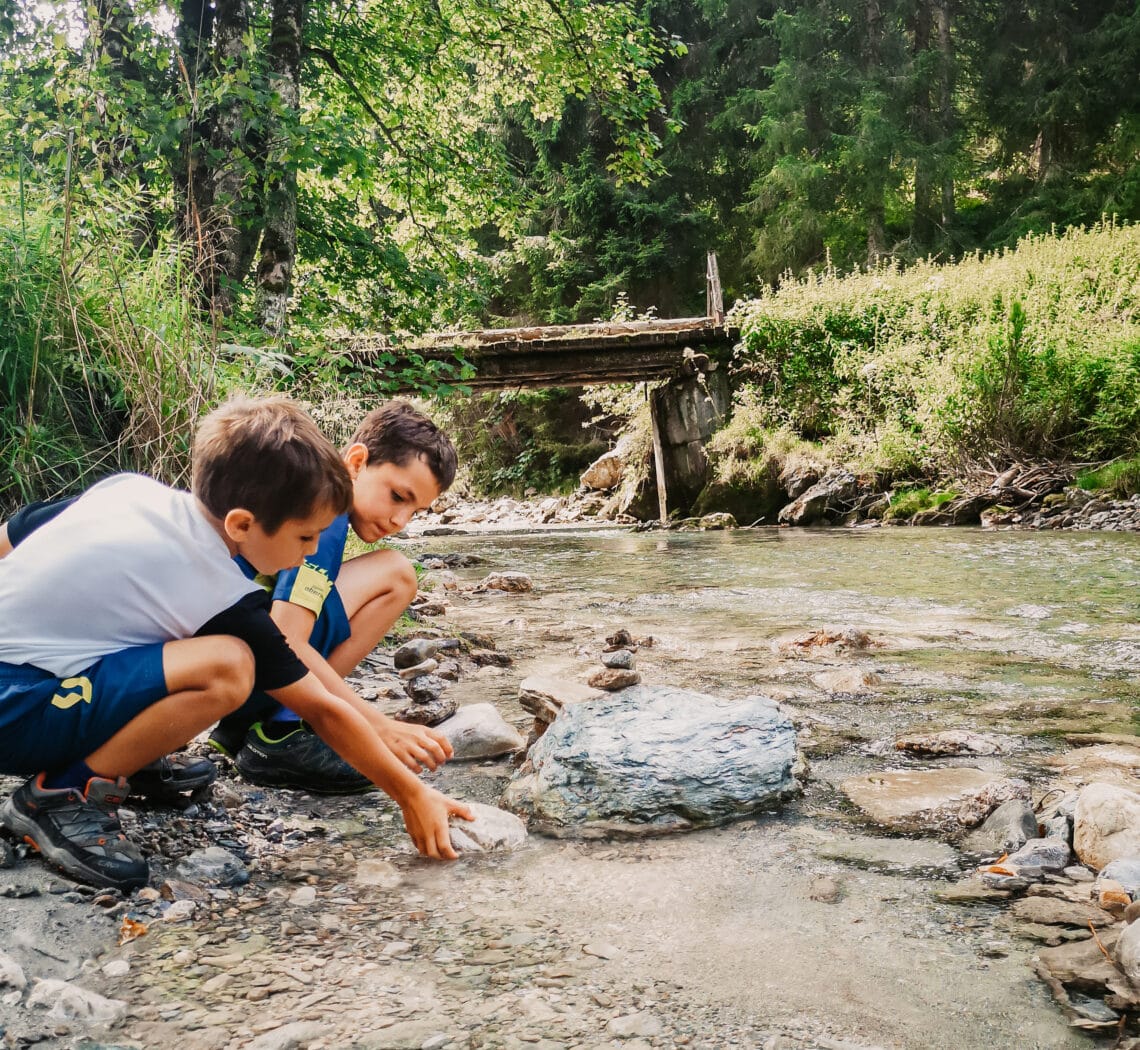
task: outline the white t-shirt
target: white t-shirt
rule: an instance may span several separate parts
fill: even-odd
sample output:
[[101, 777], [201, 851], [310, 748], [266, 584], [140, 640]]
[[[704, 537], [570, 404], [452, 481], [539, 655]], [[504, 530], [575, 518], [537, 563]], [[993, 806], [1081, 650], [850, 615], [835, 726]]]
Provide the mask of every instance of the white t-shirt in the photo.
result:
[[0, 561], [0, 662], [30, 664], [64, 678], [75, 674], [107, 655], [131, 647], [191, 637], [210, 619], [261, 588], [246, 577], [232, 559], [224, 541], [199, 510], [192, 495], [138, 475], [123, 474], [96, 484], [56, 517], [33, 532]]

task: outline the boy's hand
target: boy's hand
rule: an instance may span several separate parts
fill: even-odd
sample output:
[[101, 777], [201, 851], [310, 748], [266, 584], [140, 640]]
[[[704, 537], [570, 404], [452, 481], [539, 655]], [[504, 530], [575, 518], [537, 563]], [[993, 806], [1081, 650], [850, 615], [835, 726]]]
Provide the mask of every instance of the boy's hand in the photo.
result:
[[450, 843], [448, 817], [453, 814], [467, 820], [474, 820], [474, 813], [462, 803], [446, 796], [432, 788], [424, 787], [422, 791], [401, 806], [407, 831], [420, 854], [435, 859], [456, 859], [458, 855]]
[[413, 772], [420, 773], [426, 768], [433, 771], [453, 756], [452, 746], [444, 735], [430, 728], [389, 719], [378, 730], [380, 737], [400, 762]]

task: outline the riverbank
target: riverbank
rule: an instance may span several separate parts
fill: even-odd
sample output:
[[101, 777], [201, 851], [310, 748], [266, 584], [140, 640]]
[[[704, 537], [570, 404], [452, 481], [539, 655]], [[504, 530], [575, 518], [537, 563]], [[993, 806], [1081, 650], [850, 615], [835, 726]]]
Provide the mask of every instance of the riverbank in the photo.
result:
[[[870, 528], [874, 527], [972, 525], [998, 530], [1140, 531], [1140, 493], [1128, 499], [1109, 499], [1073, 486], [1027, 500], [1023, 494], [1016, 508], [1000, 501], [995, 493], [951, 498], [935, 507], [916, 511], [907, 516], [888, 514], [893, 493], [853, 484], [845, 475], [831, 475], [801, 490], [793, 520], [780, 521], [780, 511], [774, 519], [740, 520], [726, 510], [711, 510], [700, 516], [673, 519], [664, 526], [652, 519], [644, 521], [618, 511], [606, 493], [583, 487], [568, 495], [520, 499], [507, 496], [484, 499], [467, 498], [446, 494], [408, 526], [408, 536], [429, 536], [504, 531], [550, 530], [621, 526], [633, 528], [704, 529], [728, 527], [818, 525]], [[814, 495], [808, 491], [818, 485]]]
[[[112, 1026], [49, 1012], [63, 996], [29, 1008], [30, 992], [0, 991], [0, 1020], [10, 1044], [55, 1050], [178, 1045], [185, 1050], [380, 1050], [436, 1048], [759, 1047], [783, 1050], [949, 1050], [1004, 1041], [1024, 1050], [1088, 1050], [1108, 1044], [1071, 1028], [1031, 970], [1042, 939], [1092, 935], [1067, 926], [1019, 922], [1002, 895], [945, 901], [978, 861], [958, 846], [883, 830], [845, 802], [842, 784], [877, 769], [974, 767], [1025, 780], [1043, 800], [1082, 734], [1126, 735], [1135, 703], [1134, 536], [832, 529], [638, 535], [620, 531], [423, 538], [406, 546], [427, 568], [417, 632], [461, 639], [457, 679], [447, 690], [461, 705], [490, 702], [524, 734], [532, 717], [518, 702], [520, 683], [537, 672], [567, 683], [584, 679], [616, 625], [655, 642], [637, 654], [642, 680], [737, 697], [766, 692], [792, 710], [812, 772], [803, 797], [774, 813], [716, 829], [648, 841], [568, 842], [535, 837], [518, 853], [434, 865], [417, 859], [383, 795], [335, 800], [254, 788], [225, 771], [209, 795], [184, 807], [134, 808], [127, 825], [154, 859], [153, 888], [125, 900], [76, 888], [20, 856], [0, 873], [0, 948], [15, 958], [27, 980], [58, 978], [123, 1004]], [[904, 735], [968, 727], [998, 735], [1004, 750], [988, 756], [910, 758], [894, 746]], [[449, 765], [431, 780], [442, 790], [475, 801], [494, 802], [515, 770], [507, 758]], [[389, 711], [406, 702], [387, 647], [376, 651], [354, 676], [357, 689]], [[229, 873], [180, 868], [196, 850], [219, 846], [244, 863]], [[865, 646], [796, 643], [835, 622], [866, 635]], [[489, 573], [522, 568], [534, 588], [513, 593], [479, 586]], [[1070, 894], [1082, 886], [1067, 879], [1049, 884]]]

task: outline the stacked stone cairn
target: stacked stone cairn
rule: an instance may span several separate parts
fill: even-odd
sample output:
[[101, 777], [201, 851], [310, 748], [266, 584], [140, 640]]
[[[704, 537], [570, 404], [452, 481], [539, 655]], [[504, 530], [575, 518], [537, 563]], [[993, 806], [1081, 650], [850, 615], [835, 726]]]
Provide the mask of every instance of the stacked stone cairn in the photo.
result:
[[588, 677], [588, 685], [593, 688], [609, 691], [615, 691], [638, 684], [641, 680], [641, 676], [635, 669], [635, 652], [640, 645], [652, 644], [652, 639], [635, 640], [627, 629], [622, 628], [606, 638], [606, 646], [601, 655], [602, 668], [595, 671]]
[[393, 663], [404, 684], [404, 691], [412, 702], [394, 716], [397, 720], [433, 727], [455, 714], [458, 705], [455, 699], [442, 696], [448, 684], [448, 677], [454, 678], [455, 672], [442, 665], [438, 657], [442, 651], [459, 648], [459, 640], [446, 638], [415, 638], [404, 644], [394, 654]]

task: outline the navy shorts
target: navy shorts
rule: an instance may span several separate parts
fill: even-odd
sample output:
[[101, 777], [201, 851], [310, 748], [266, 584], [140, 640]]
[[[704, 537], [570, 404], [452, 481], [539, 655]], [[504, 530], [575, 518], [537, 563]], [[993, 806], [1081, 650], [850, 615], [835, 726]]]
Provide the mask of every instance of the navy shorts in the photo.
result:
[[168, 695], [162, 659], [163, 642], [111, 653], [77, 675], [61, 678], [34, 666], [0, 663], [0, 773], [25, 776], [61, 768], [90, 755], [139, 714]]

